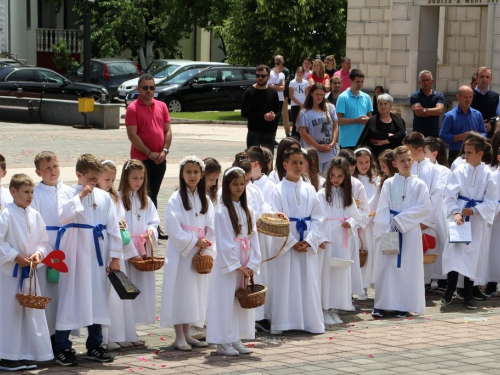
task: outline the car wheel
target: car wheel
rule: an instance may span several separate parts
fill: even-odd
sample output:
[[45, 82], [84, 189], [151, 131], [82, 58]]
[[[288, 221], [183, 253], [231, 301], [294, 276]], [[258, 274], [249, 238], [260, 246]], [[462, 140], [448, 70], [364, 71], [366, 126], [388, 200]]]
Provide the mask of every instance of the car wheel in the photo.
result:
[[169, 113], [170, 112], [180, 112], [184, 109], [180, 100], [176, 98], [171, 98], [173, 99], [168, 100], [167, 105]]

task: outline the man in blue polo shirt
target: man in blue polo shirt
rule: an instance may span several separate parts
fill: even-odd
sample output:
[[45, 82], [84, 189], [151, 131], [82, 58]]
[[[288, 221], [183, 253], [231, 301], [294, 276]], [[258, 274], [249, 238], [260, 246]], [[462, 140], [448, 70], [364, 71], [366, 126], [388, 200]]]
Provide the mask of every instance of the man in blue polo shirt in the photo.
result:
[[439, 135], [440, 138], [449, 145], [449, 164], [451, 165], [458, 155], [464, 139], [470, 131], [480, 132], [485, 137], [487, 134], [481, 113], [470, 107], [473, 99], [473, 91], [471, 87], [467, 86], [461, 86], [456, 96], [458, 103], [457, 107], [451, 110], [444, 115]]
[[360, 69], [352, 69], [349, 75], [351, 86], [339, 95], [336, 107], [337, 115], [339, 122], [339, 144], [341, 148], [354, 148], [363, 130], [366, 123], [371, 116], [373, 111], [371, 99], [367, 94], [361, 91], [364, 81], [364, 75]]
[[410, 99], [410, 105], [414, 113], [413, 127], [413, 131], [422, 133], [425, 136], [437, 137], [439, 134], [439, 118], [444, 111], [444, 98], [443, 94], [432, 89], [434, 81], [431, 72], [427, 70], [423, 70], [419, 75], [419, 83], [420, 89], [413, 93]]

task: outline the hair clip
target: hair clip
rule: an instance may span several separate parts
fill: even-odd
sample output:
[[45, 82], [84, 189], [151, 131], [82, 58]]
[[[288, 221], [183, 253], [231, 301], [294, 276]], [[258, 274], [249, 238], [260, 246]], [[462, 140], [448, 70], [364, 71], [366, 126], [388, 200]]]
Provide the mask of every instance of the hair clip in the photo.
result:
[[112, 160], [106, 159], [108, 160], [105, 160], [101, 162], [103, 166], [104, 165], [109, 164], [115, 165], [115, 164]]
[[180, 161], [179, 166], [180, 169], [188, 162], [196, 163], [197, 164], [201, 167], [201, 171], [204, 172], [205, 170], [205, 164], [201, 159], [194, 155], [190, 155], [192, 156], [187, 156]]
[[365, 151], [369, 153], [371, 155], [372, 155], [371, 151], [367, 148], [359, 148], [355, 150], [354, 153], [355, 154], [359, 153], [357, 152]]
[[245, 173], [245, 172], [242, 168], [238, 167], [232, 167], [228, 169], [227, 169], [224, 174], [225, 177], [229, 176], [227, 175], [234, 171], [241, 171], [244, 175]]
[[128, 169], [130, 164], [130, 160], [128, 160], [125, 165], [124, 168], [124, 170], [127, 170]]
[[302, 153], [306, 156], [307, 156], [307, 150], [303, 148], [301, 148]]

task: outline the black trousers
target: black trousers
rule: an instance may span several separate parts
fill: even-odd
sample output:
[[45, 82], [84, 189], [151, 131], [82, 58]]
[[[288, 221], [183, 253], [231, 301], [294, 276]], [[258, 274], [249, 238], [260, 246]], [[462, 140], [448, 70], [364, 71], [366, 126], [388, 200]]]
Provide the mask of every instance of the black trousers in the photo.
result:
[[152, 160], [148, 159], [143, 161], [147, 172], [147, 179], [148, 195], [152, 201], [154, 205], [158, 208], [157, 203], [157, 197], [159, 193], [160, 189], [166, 170], [166, 161], [162, 162], [164, 163], [157, 164]]
[[[464, 276], [464, 283], [463, 294], [464, 298], [472, 298], [473, 294], [473, 289], [474, 281], [470, 280], [469, 278]], [[448, 282], [447, 289], [448, 289], [454, 292], [456, 289], [459, 274], [455, 271], [452, 271], [448, 273]]]
[[248, 148], [252, 146], [264, 146], [268, 148], [274, 155], [274, 146], [276, 131], [273, 133], [262, 133], [248, 130], [246, 142]]

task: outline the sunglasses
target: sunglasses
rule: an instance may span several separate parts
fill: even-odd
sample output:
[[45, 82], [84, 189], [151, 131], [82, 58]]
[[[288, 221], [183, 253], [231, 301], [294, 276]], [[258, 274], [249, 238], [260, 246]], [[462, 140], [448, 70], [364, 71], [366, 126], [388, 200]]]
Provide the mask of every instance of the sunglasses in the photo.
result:
[[141, 88], [146, 91], [148, 90], [153, 91], [155, 90], [155, 86], [142, 86]]
[[265, 78], [269, 76], [266, 74], [256, 74], [256, 78]]

